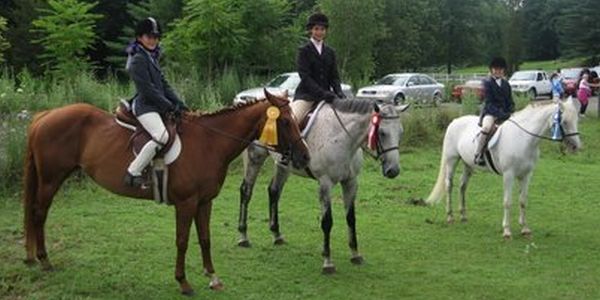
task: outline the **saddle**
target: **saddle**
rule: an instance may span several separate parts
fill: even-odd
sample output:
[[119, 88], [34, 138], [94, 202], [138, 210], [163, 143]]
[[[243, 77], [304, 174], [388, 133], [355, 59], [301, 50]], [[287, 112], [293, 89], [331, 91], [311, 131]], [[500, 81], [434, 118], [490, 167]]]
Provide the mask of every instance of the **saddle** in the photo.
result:
[[[167, 165], [173, 162], [177, 157], [181, 150], [181, 142], [178, 136], [179, 128], [179, 122], [170, 118], [165, 118], [163, 121], [170, 137], [167, 142], [155, 156], [151, 164], [146, 167], [142, 174], [145, 179], [142, 189], [152, 188], [155, 201], [158, 203], [172, 204], [168, 198], [167, 185], [168, 187], [168, 170]], [[143, 146], [152, 139], [151, 135], [146, 131], [133, 114], [127, 101], [121, 100], [115, 112], [116, 122], [123, 127], [130, 129], [133, 132], [129, 140], [128, 147], [132, 149], [133, 153], [136, 155], [140, 152]]]
[[[131, 126], [130, 129], [135, 128], [129, 140], [129, 148], [130, 146], [136, 155], [137, 155], [144, 145], [152, 139], [151, 135], [147, 132], [139, 122], [127, 104], [120, 102], [115, 112], [116, 119], [122, 123]], [[179, 130], [179, 123], [171, 118], [163, 118], [163, 122], [167, 130], [169, 137], [167, 142], [156, 155], [155, 158], [163, 158], [173, 145]]]

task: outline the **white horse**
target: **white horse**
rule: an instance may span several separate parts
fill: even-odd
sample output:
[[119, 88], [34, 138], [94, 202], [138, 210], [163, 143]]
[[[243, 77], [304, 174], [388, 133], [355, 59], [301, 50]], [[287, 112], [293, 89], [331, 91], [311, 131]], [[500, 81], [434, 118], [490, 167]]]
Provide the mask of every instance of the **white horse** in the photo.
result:
[[[319, 112], [306, 138], [311, 157], [308, 169], [295, 169], [280, 164], [276, 164], [276, 172], [268, 188], [269, 200], [270, 229], [274, 236], [276, 245], [285, 243], [279, 229], [278, 214], [278, 203], [284, 185], [290, 172], [303, 177], [311, 177], [319, 182], [319, 196], [322, 210], [321, 225], [324, 235], [323, 255], [324, 259], [323, 273], [334, 273], [335, 269], [330, 253], [330, 232], [333, 224], [330, 192], [334, 184], [341, 183], [349, 237], [349, 245], [352, 255], [351, 261], [355, 264], [361, 264], [363, 260], [358, 251], [354, 203], [358, 186], [357, 179], [362, 166], [363, 156], [361, 147], [374, 123], [375, 116], [379, 117], [379, 126], [371, 132], [378, 136], [376, 144], [377, 158], [381, 160], [382, 172], [385, 177], [394, 178], [400, 173], [398, 147], [403, 131], [399, 114], [408, 108], [408, 105], [396, 106], [389, 104], [378, 105], [370, 101], [352, 100], [342, 100], [330, 105], [324, 105]], [[240, 188], [240, 199], [239, 231], [241, 235], [238, 245], [244, 247], [250, 246], [247, 234], [248, 205], [251, 198], [254, 184], [261, 167], [269, 154], [262, 148], [250, 146], [244, 154], [245, 176]], [[276, 162], [280, 160], [279, 155], [273, 153], [273, 157]]]
[[446, 204], [447, 222], [453, 223], [452, 202], [452, 180], [457, 162], [462, 159], [464, 166], [464, 171], [462, 175], [460, 186], [460, 203], [459, 207], [462, 221], [466, 221], [465, 194], [469, 179], [475, 169], [495, 169], [497, 173], [503, 176], [504, 192], [503, 238], [511, 239], [510, 220], [511, 196], [514, 179], [520, 180], [520, 213], [519, 222], [522, 227], [521, 233], [526, 236], [530, 235], [531, 231], [527, 224], [525, 213], [526, 208], [529, 182], [539, 155], [539, 143], [541, 139], [552, 139], [545, 136], [551, 127], [556, 126], [554, 134], [562, 133], [562, 137], [554, 136], [554, 140], [560, 140], [573, 152], [582, 147], [578, 132], [578, 102], [570, 98], [566, 101], [544, 101], [532, 103], [522, 110], [517, 112], [500, 126], [488, 145], [492, 159], [486, 158], [486, 168], [474, 164], [477, 139], [480, 129], [477, 116], [463, 116], [452, 121], [448, 127], [444, 138], [440, 169], [437, 181], [426, 202], [430, 204], [437, 202], [446, 194], [447, 198]]

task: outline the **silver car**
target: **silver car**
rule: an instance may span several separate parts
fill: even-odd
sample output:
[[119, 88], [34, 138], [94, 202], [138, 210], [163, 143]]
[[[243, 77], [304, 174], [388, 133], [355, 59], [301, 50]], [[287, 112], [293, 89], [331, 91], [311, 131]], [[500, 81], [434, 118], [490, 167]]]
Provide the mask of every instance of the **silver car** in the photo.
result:
[[410, 73], [400, 73], [396, 74], [390, 74], [383, 77], [373, 85], [364, 87], [358, 90], [356, 97], [360, 99], [365, 99], [385, 101], [391, 101], [402, 104], [410, 100], [411, 102], [423, 104], [430, 104], [435, 105], [439, 104], [442, 100], [444, 85], [437, 82], [432, 78], [424, 74]]
[[[290, 102], [294, 97], [295, 90], [300, 83], [300, 75], [296, 72], [291, 72], [289, 73], [284, 73], [277, 76], [266, 84], [264, 87], [258, 87], [242, 91], [235, 96], [233, 103], [235, 104], [246, 103], [246, 102], [265, 98], [264, 89], [265, 87], [271, 94], [283, 95], [285, 91], [287, 91]], [[346, 84], [341, 84], [342, 91], [346, 96], [348, 98], [353, 98], [351, 86]]]

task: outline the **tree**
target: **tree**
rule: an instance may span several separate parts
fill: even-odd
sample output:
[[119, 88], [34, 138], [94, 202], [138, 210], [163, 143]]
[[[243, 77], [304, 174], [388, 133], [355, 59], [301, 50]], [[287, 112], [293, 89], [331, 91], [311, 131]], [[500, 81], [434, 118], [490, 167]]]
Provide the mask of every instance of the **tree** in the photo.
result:
[[317, 2], [321, 9], [329, 18], [330, 26], [328, 36], [328, 41], [336, 50], [339, 69], [342, 77], [347, 78], [353, 81], [358, 81], [372, 76], [375, 68], [374, 59], [374, 51], [376, 43], [384, 36], [384, 28], [381, 19], [383, 7], [383, 3], [376, 0], [322, 0]]
[[9, 48], [9, 44], [4, 36], [4, 33], [7, 29], [7, 22], [5, 18], [1, 17], [0, 18], [0, 64], [4, 63], [5, 59], [4, 58], [4, 51]]
[[45, 53], [40, 56], [45, 59], [55, 75], [59, 77], [67, 78], [78, 71], [88, 69], [90, 66], [86, 58], [82, 57], [93, 42], [95, 38], [94, 28], [95, 26], [95, 21], [102, 16], [90, 13], [91, 9], [98, 3], [93, 3], [89, 4], [80, 2], [77, 0], [48, 0], [49, 9], [39, 9], [43, 15], [33, 21], [34, 30], [42, 34], [42, 36], [37, 42], [41, 43], [44, 47]]
[[189, 68], [191, 62], [205, 70], [208, 78], [213, 79], [215, 71], [238, 62], [248, 42], [247, 31], [241, 21], [241, 16], [236, 1], [226, 0], [191, 0], [184, 6], [182, 18], [175, 21], [171, 32], [167, 33], [163, 41], [165, 46], [168, 50], [167, 54], [170, 61]]
[[568, 57], [586, 56], [597, 62], [600, 51], [600, 28], [597, 24], [597, 16], [600, 15], [600, 7], [596, 1], [592, 0], [581, 0], [577, 1], [571, 0], [567, 0], [558, 21], [561, 52]]
[[394, 0], [386, 0], [383, 15], [387, 32], [386, 36], [376, 45], [376, 73], [380, 76], [385, 74], [407, 70], [413, 70], [438, 63], [441, 55], [439, 38], [441, 18], [439, 8], [433, 5], [433, 1], [413, 0], [398, 1]]
[[526, 0], [523, 5], [522, 12], [524, 20], [528, 20], [523, 25], [525, 44], [526, 58], [536, 60], [544, 60], [555, 59], [560, 56], [559, 45], [559, 38], [557, 30], [557, 21], [561, 9], [560, 2], [565, 2], [561, 0]]
[[275, 71], [288, 71], [294, 67], [294, 59], [298, 46], [301, 42], [302, 32], [302, 26], [296, 26], [290, 17], [291, 11], [291, 4], [286, 0], [255, 0], [253, 1], [240, 1], [241, 21], [245, 26], [247, 42], [243, 52], [239, 67], [243, 70], [253, 73], [266, 74]]
[[5, 37], [11, 46], [7, 52], [6, 59], [9, 65], [18, 72], [25, 68], [37, 74], [41, 69], [39, 62], [36, 58], [44, 49], [38, 44], [32, 42], [39, 37], [37, 33], [31, 31], [32, 27], [32, 21], [39, 16], [39, 9], [48, 7], [46, 1], [42, 0], [22, 0], [14, 2], [14, 6], [7, 11], [5, 16], [8, 20], [8, 30]]

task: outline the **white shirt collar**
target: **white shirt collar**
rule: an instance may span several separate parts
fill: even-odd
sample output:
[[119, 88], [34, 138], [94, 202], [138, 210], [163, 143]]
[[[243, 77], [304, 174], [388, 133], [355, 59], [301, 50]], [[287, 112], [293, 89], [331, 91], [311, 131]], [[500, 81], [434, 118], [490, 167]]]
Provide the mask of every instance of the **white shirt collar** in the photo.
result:
[[319, 54], [322, 54], [323, 42], [324, 41], [319, 41], [311, 37], [310, 39], [313, 44], [317, 50]]

